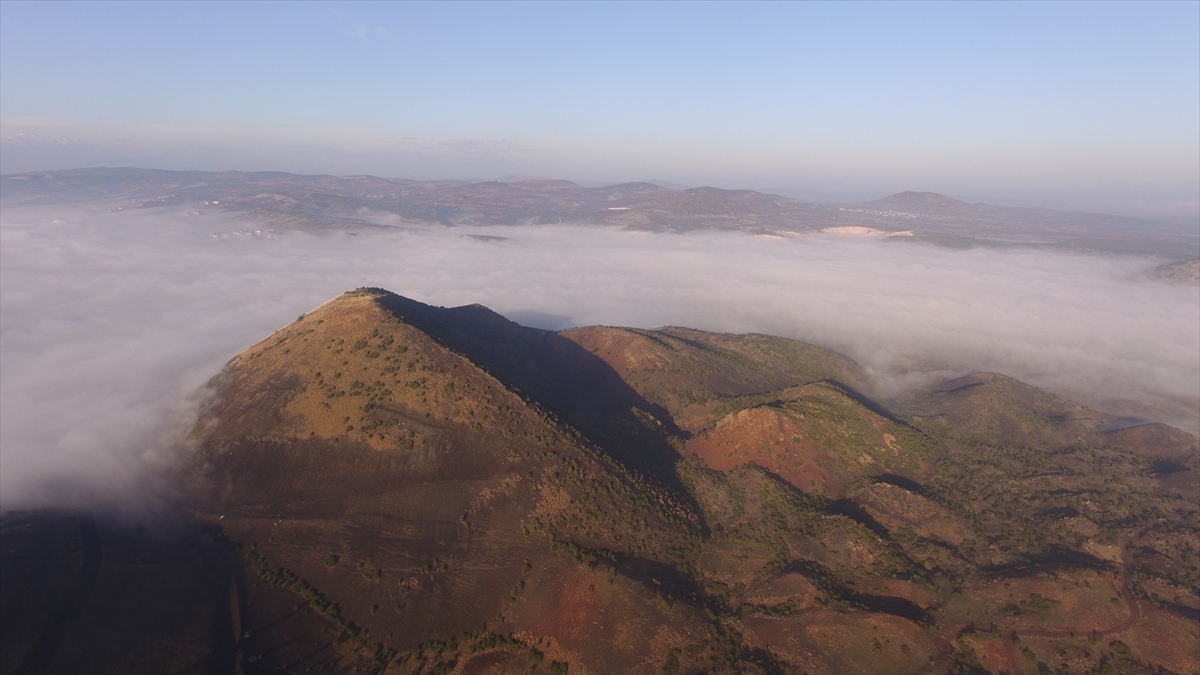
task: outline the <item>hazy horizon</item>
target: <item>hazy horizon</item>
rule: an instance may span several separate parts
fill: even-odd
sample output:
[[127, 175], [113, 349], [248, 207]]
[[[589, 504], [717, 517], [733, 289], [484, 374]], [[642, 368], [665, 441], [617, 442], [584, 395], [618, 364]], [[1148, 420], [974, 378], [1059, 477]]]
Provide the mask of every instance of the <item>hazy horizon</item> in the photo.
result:
[[182, 2], [0, 0], [0, 672], [334, 673], [1200, 672], [1200, 1], [1029, 2], [829, 1]]
[[132, 3], [54, 4], [7, 2], [0, 6], [0, 173], [98, 166], [293, 172], [397, 177], [492, 179], [516, 173], [589, 182], [655, 179], [681, 184], [753, 189], [790, 195], [840, 195], [827, 201], [850, 201], [908, 190], [938, 192], [971, 202], [1060, 208], [1192, 222], [1200, 217], [1200, 9], [1196, 3], [880, 4], [801, 3], [615, 4], [270, 4], [157, 6]]
[[[863, 201], [910, 190], [999, 205], [1038, 205], [1194, 223], [1200, 215], [1200, 7], [1197, 3], [1028, 4], [654, 3], [620, 4], [180, 4], [3, 2], [0, 10], [0, 173], [105, 166], [481, 180], [523, 175], [596, 183], [653, 179], [679, 185], [753, 189], [817, 201]], [[1195, 432], [1200, 363], [1196, 289], [1148, 279], [1157, 257], [1042, 250], [950, 249], [813, 235], [783, 240], [713, 232], [677, 237], [603, 228], [509, 228], [501, 242], [463, 238], [471, 229], [405, 229], [359, 237], [292, 232], [243, 240], [210, 238], [210, 232], [270, 228], [252, 215], [190, 217], [188, 208], [113, 212], [97, 203], [38, 209], [5, 204], [2, 215], [3, 499], [36, 500], [32, 494], [70, 495], [57, 479], [106, 495], [138, 482], [147, 465], [170, 461], [169, 434], [196, 404], [189, 397], [233, 355], [307, 309], [347, 289], [373, 284], [434, 304], [481, 303], [509, 316], [550, 328], [595, 323], [767, 332], [812, 342], [858, 359], [885, 395], [968, 370], [996, 370], [1119, 413], [1175, 422]]]

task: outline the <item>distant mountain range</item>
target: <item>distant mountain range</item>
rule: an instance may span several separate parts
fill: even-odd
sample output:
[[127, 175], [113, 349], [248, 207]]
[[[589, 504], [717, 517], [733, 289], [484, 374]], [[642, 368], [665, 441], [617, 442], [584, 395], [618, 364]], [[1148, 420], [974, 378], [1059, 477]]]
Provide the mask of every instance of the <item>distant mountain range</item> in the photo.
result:
[[1047, 246], [1159, 254], [1182, 258], [1200, 256], [1200, 231], [1178, 224], [1100, 214], [971, 204], [933, 193], [904, 192], [861, 204], [816, 204], [750, 190], [731, 190], [709, 187], [674, 189], [648, 181], [590, 188], [565, 180], [523, 179], [511, 182], [417, 181], [360, 176], [313, 176], [271, 172], [213, 172], [99, 168], [8, 175], [0, 178], [0, 196], [8, 204], [58, 204], [103, 200], [128, 208], [193, 207], [248, 216], [272, 227], [315, 230], [426, 226], [552, 224], [605, 225], [653, 231], [731, 230], [762, 234], [784, 234], [830, 230], [840, 235], [904, 233], [916, 239], [951, 246]]
[[849, 359], [811, 345], [772, 336], [716, 334], [676, 327], [651, 330], [596, 326], [553, 332], [520, 326], [482, 306], [435, 308], [380, 289], [363, 288], [324, 303], [240, 354], [211, 384], [213, 394], [193, 430], [178, 497], [179, 518], [136, 527], [73, 514], [7, 512], [2, 518], [2, 672], [489, 673], [882, 673], [1195, 672], [1200, 666], [1200, 554], [1197, 550], [1200, 454], [1196, 437], [1160, 423], [1132, 426], [998, 374], [979, 373], [933, 385], [892, 411], [870, 399], [866, 375]]

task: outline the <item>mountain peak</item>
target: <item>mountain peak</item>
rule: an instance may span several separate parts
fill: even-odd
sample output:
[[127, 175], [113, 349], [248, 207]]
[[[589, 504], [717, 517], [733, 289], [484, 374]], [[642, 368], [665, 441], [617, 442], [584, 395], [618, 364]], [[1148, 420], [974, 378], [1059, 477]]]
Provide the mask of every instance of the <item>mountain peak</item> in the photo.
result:
[[869, 202], [867, 204], [897, 208], [905, 208], [927, 210], [961, 210], [967, 208], [970, 204], [939, 193], [929, 192], [904, 191]]
[[[436, 307], [377, 288], [358, 288], [309, 311], [236, 357], [216, 379], [192, 434], [180, 504], [187, 517], [167, 536], [67, 514], [6, 512], [0, 520], [5, 622], [27, 621], [34, 629], [0, 631], [7, 662], [43, 664], [32, 630], [57, 631], [59, 622], [32, 598], [55, 598], [75, 616], [68, 636], [83, 647], [54, 653], [51, 670], [80, 673], [96, 663], [167, 673], [173, 653], [196, 654], [235, 671], [242, 653], [255, 671], [470, 672], [761, 672], [803, 667], [822, 672], [951, 672], [1007, 644], [1005, 635], [1041, 634], [1021, 652], [1032, 659], [1081, 649], [1081, 635], [1110, 634], [1118, 671], [1150, 672], [1133, 660], [1196, 673], [1194, 568], [1197, 438], [1161, 424], [1113, 428], [1118, 421], [998, 373], [973, 373], [914, 394], [906, 422], [849, 387], [867, 375], [848, 359], [811, 345], [763, 334], [717, 334], [675, 326], [655, 330], [593, 326], [554, 332], [519, 326], [481, 305]], [[1164, 608], [1130, 591], [1131, 577], [1177, 602]], [[993, 626], [988, 631], [958, 631], [971, 623]]]

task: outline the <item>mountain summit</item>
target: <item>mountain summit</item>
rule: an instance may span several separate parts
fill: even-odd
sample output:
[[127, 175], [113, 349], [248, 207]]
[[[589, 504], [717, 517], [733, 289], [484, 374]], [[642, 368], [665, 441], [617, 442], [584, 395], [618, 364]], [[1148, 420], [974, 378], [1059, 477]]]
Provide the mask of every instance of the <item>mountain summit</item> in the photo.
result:
[[676, 326], [654, 330], [593, 326], [555, 332], [523, 327], [482, 306], [434, 307], [379, 289], [363, 288], [324, 303], [237, 356], [210, 384], [212, 394], [192, 432], [180, 522], [144, 529], [72, 514], [10, 513], [2, 518], [4, 672], [149, 671], [375, 673], [863, 673], [1043, 671], [1190, 672], [1200, 669], [1196, 548], [1200, 451], [1195, 437], [1159, 423], [1132, 426], [995, 373], [977, 373], [929, 387], [890, 409], [871, 399], [869, 379], [851, 360], [815, 346], [767, 335], [719, 335]]

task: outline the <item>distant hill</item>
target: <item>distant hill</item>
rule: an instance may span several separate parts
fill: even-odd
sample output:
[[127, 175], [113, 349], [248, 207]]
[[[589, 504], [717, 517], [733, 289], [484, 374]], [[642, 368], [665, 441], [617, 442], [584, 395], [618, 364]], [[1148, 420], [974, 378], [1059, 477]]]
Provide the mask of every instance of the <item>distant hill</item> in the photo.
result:
[[883, 208], [910, 210], [921, 213], [941, 212], [946, 213], [960, 213], [970, 208], [970, 204], [938, 193], [906, 191], [868, 202], [867, 205]]
[[984, 204], [972, 204], [932, 192], [903, 192], [858, 205], [839, 206], [839, 225], [867, 227], [889, 231], [905, 228], [915, 231], [915, 240], [958, 247], [1032, 245], [1117, 252], [1137, 252], [1176, 256], [1193, 256], [1200, 251], [1200, 233], [1193, 228], [1177, 224], [1096, 213], [1060, 211], [1042, 208], [1003, 207]]
[[934, 385], [892, 412], [869, 398], [864, 374], [853, 362], [820, 348], [772, 336], [715, 334], [677, 327], [649, 330], [594, 326], [554, 332], [520, 326], [480, 305], [437, 308], [379, 289], [358, 289], [319, 306], [237, 356], [210, 384], [212, 395], [194, 427], [177, 513], [137, 527], [87, 515], [11, 512], [0, 518], [0, 641], [3, 672], [720, 673], [1036, 672], [1056, 668], [1073, 672], [1191, 672], [1200, 668], [1200, 570], [1197, 566], [1200, 452], [1196, 437], [1161, 424], [1122, 426], [1116, 420], [998, 374], [979, 373]]
[[569, 181], [513, 177], [511, 182], [419, 181], [361, 176], [312, 176], [270, 172], [214, 172], [95, 168], [0, 176], [0, 197], [8, 204], [44, 205], [107, 201], [128, 208], [184, 207], [250, 217], [276, 229], [343, 229], [362, 230], [423, 226], [556, 224], [613, 226], [640, 230], [678, 232], [719, 230], [788, 236], [825, 230], [836, 236], [858, 226], [886, 232], [913, 232], [912, 240], [948, 246], [1043, 246], [1190, 257], [1200, 256], [1200, 231], [1181, 225], [1100, 214], [971, 204], [929, 192], [903, 192], [862, 204], [815, 204], [755, 191], [701, 187], [686, 189], [657, 182], [638, 182], [588, 188]]

